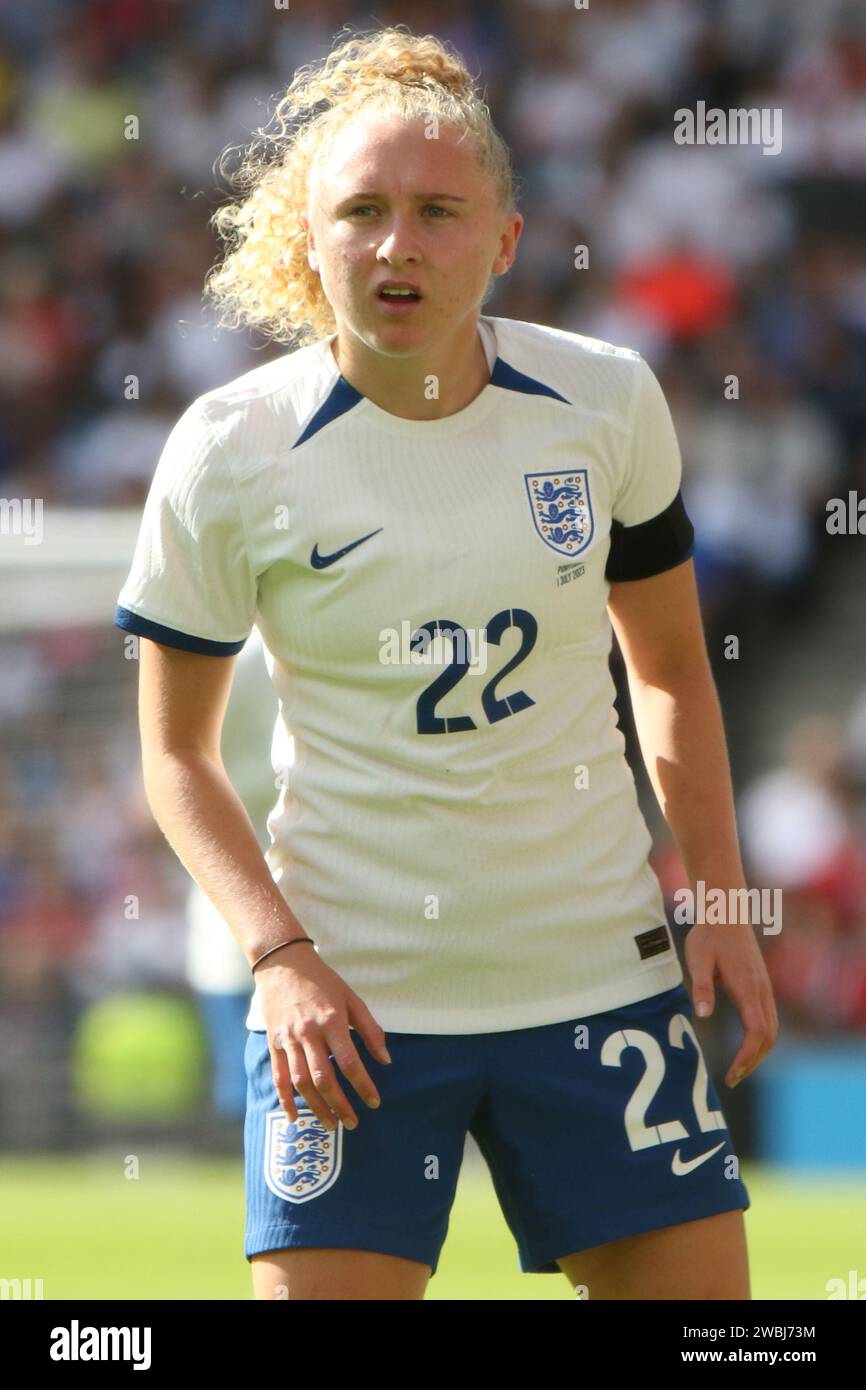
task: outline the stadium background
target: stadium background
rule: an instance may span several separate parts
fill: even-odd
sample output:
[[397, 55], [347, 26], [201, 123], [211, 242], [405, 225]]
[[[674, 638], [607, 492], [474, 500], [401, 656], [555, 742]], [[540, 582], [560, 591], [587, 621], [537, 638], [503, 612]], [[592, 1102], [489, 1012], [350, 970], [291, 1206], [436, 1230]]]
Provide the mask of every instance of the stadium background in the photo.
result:
[[[35, 7], [0, 2], [0, 401], [0, 1006], [0, 1278], [43, 1277], [46, 1297], [250, 1297], [241, 1244], [240, 1126], [231, 1084], [220, 1092], [204, 1014], [187, 968], [188, 880], [153, 822], [141, 792], [135, 707], [137, 670], [111, 621], [157, 456], [175, 419], [195, 396], [280, 352], [250, 334], [216, 332], [201, 305], [202, 281], [217, 252], [206, 219], [222, 197], [213, 160], [261, 124], [297, 66], [324, 53], [342, 24], [399, 23], [452, 40], [482, 78], [523, 182], [524, 233], [516, 262], [485, 311], [549, 324], [641, 349], [662, 381], [678, 427], [709, 643], [728, 729], [743, 844], [752, 883], [784, 891], [784, 930], [762, 939], [777, 993], [783, 1032], [773, 1056], [733, 1094], [720, 1081], [740, 1034], [726, 997], [700, 1034], [746, 1169], [755, 1296], [824, 1298], [826, 1280], [866, 1268], [866, 688], [863, 537], [827, 534], [826, 500], [866, 490], [866, 11], [842, 0], [592, 0], [584, 12], [558, 0], [381, 4], [374, 12], [340, 0], [295, 0], [287, 11], [259, 0], [44, 0]], [[470, 1143], [445, 1255], [429, 1297], [540, 1298], [568, 1296], [564, 1280], [518, 1278], [512, 1243]], [[674, 111], [706, 106], [782, 109], [783, 148], [676, 145]], [[685, 879], [639, 766], [641, 799], [655, 836], [655, 864], [669, 900]], [[16, 533], [14, 500], [40, 498], [45, 512], [39, 545]], [[575, 269], [575, 247], [586, 245], [589, 268]], [[739, 399], [724, 396], [731, 373], [739, 380]], [[626, 696], [621, 715], [635, 757]]]

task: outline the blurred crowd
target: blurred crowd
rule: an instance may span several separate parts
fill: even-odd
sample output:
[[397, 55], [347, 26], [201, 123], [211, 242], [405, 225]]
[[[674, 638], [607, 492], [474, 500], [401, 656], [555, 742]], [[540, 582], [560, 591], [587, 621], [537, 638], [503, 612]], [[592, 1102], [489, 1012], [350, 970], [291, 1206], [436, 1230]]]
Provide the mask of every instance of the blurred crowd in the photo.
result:
[[[695, 524], [702, 600], [710, 630], [736, 611], [796, 612], [807, 577], [814, 594], [828, 566], [825, 501], [866, 483], [866, 8], [854, 0], [602, 0], [583, 11], [559, 0], [382, 1], [373, 14], [345, 0], [293, 0], [289, 8], [240, 0], [42, 0], [35, 7], [4, 2], [0, 18], [0, 496], [43, 497], [46, 506], [141, 507], [166, 434], [193, 397], [283, 352], [251, 334], [216, 332], [201, 299], [203, 277], [218, 253], [206, 221], [226, 192], [213, 171], [216, 157], [263, 125], [297, 66], [326, 52], [342, 24], [398, 23], [451, 40], [483, 79], [495, 120], [513, 150], [527, 223], [515, 264], [485, 312], [539, 322], [641, 349], [663, 383], [683, 445], [685, 502]], [[0, 706], [10, 752], [0, 779], [0, 948], [5, 979], [35, 988], [62, 979], [85, 994], [128, 980], [159, 983], [182, 978], [182, 870], [169, 859], [137, 788], [133, 690], [114, 653], [119, 634], [71, 630], [3, 645]], [[801, 1026], [866, 1029], [866, 900], [863, 788], [840, 749], [866, 750], [866, 704], [837, 739], [800, 729], [786, 764], [747, 789], [741, 804], [745, 852], [755, 881], [785, 888], [787, 931], [764, 942], [783, 1004]], [[681, 146], [673, 140], [674, 112], [702, 100], [711, 108], [771, 108], [783, 111], [782, 150], [766, 155], [758, 145]], [[117, 907], [132, 882], [148, 882], [150, 935], [135, 932]]]
[[[752, 908], [752, 921], [768, 967], [778, 1008], [787, 1032], [808, 1036], [866, 1032], [866, 685], [843, 720], [823, 715], [806, 715], [792, 727], [780, 762], [747, 782], [736, 804], [741, 845], [748, 882], [753, 888], [769, 890], [763, 905], [778, 904], [778, 915]], [[653, 863], [663, 889], [670, 918], [675, 922], [676, 892], [689, 884], [680, 858], [669, 837], [660, 837], [654, 848]]]

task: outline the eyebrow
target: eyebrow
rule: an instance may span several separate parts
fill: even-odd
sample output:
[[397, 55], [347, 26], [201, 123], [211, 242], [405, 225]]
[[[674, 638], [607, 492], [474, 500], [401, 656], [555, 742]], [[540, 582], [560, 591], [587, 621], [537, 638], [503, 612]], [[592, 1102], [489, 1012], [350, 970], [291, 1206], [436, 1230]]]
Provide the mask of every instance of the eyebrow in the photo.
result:
[[[467, 199], [454, 195], [442, 192], [431, 192], [429, 193], [421, 193], [414, 195], [417, 201], [452, 201], [466, 204]], [[365, 198], [385, 200], [385, 195], [379, 192], [369, 191], [360, 191], [339, 200], [340, 204]]]

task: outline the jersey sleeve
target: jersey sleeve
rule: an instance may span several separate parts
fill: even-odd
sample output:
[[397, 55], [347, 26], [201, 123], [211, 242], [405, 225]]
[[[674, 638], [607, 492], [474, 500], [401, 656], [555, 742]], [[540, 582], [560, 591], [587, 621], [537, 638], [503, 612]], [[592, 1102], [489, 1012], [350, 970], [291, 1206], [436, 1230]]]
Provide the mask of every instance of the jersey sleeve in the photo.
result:
[[610, 548], [605, 574], [609, 581], [645, 579], [681, 564], [693, 554], [695, 535], [681, 496], [681, 456], [672, 418], [660, 385], [646, 362], [640, 357], [632, 402], [624, 467], [612, 509]]
[[258, 595], [242, 515], [229, 461], [198, 401], [186, 410], [171, 431], [159, 459], [144, 508], [131, 568], [119, 595], [114, 620], [116, 626], [173, 647], [209, 655], [234, 655], [242, 649], [253, 627]]

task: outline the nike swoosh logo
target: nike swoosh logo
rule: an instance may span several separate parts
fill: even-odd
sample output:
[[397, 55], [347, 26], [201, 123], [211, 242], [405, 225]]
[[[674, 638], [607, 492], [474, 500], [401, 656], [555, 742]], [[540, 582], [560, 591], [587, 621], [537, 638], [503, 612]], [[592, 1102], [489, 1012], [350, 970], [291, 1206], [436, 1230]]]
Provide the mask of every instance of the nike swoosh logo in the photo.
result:
[[726, 1141], [722, 1141], [712, 1149], [688, 1161], [681, 1160], [679, 1147], [674, 1153], [671, 1166], [673, 1174], [677, 1176], [686, 1175], [698, 1167], [725, 1146]]
[[318, 543], [314, 545], [310, 559], [311, 565], [316, 569], [323, 569], [334, 563], [368, 539], [377, 534], [384, 528], [380, 527], [337, 551], [329, 555], [321, 555], [318, 550]]

